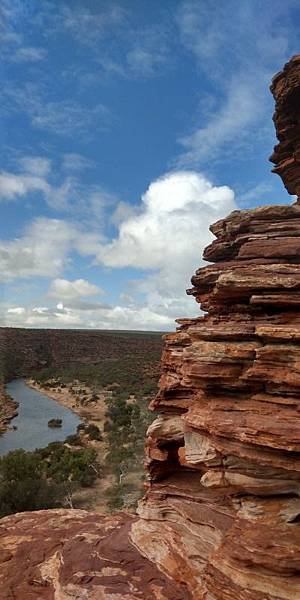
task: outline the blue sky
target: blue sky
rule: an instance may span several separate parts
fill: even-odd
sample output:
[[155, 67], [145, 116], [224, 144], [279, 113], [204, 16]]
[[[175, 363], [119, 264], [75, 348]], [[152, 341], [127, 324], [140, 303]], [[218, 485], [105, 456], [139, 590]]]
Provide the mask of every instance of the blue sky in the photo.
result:
[[174, 318], [199, 314], [193, 300], [184, 294], [193, 271], [200, 265], [203, 248], [211, 241], [207, 226], [237, 208], [247, 208], [265, 204], [291, 202], [278, 177], [272, 174], [268, 158], [276, 141], [272, 122], [273, 100], [268, 89], [271, 78], [291, 56], [299, 52], [300, 7], [298, 1], [216, 0], [122, 0], [118, 2], [97, 0], [2, 0], [0, 11], [1, 74], [0, 273], [0, 325], [36, 327], [68, 327], [167, 330], [174, 328]]

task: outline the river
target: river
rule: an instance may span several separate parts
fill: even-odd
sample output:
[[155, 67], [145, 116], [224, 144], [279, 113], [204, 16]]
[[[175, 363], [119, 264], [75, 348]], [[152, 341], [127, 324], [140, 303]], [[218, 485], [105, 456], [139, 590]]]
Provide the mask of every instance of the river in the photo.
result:
[[[16, 379], [7, 384], [6, 389], [8, 394], [19, 403], [18, 414], [10, 423], [10, 427], [16, 426], [17, 430], [8, 430], [0, 436], [0, 456], [5, 454], [10, 451], [21, 448], [25, 450], [30, 451], [47, 446], [50, 443], [56, 441], [63, 441], [69, 435], [76, 433], [76, 428], [81, 422], [80, 418], [72, 411], [42, 393], [27, 386], [23, 379]], [[62, 419], [62, 427], [58, 428], [48, 428], [48, 421], [54, 418]]]

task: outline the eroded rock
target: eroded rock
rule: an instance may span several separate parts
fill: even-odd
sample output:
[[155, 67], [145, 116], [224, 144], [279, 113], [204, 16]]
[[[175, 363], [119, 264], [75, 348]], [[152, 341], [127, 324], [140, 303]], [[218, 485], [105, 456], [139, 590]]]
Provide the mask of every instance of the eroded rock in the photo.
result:
[[275, 110], [273, 118], [279, 143], [274, 147], [274, 151], [270, 159], [275, 165], [273, 172], [277, 173], [281, 177], [288, 192], [295, 195], [300, 196], [300, 55], [296, 55], [285, 65], [283, 70], [274, 77], [270, 88], [275, 100]]
[[[298, 249], [300, 238], [299, 220], [300, 206], [294, 205], [235, 212], [211, 227], [217, 238], [205, 251], [204, 256], [216, 264], [199, 269], [192, 278], [193, 288], [189, 291], [208, 314], [193, 320], [181, 321], [178, 331], [165, 337], [161, 386], [153, 407], [160, 415], [148, 431], [147, 448], [150, 480], [148, 492], [138, 509], [141, 519], [132, 525], [131, 538], [140, 550], [173, 578], [187, 583], [192, 598], [210, 600], [291, 600], [300, 594], [300, 410], [300, 315], [298, 306], [300, 283]], [[149, 541], [159, 537], [162, 549], [158, 558]], [[178, 423], [179, 416], [183, 425], [180, 438]]]
[[161, 573], [154, 564], [140, 554], [128, 539], [128, 532], [136, 519], [124, 514], [109, 517], [80, 510], [66, 510], [62, 509], [23, 513], [3, 518], [0, 522], [0, 597], [6, 600], [72, 600], [76, 599], [101, 600], [137, 600], [154, 598], [160, 600], [181, 600], [189, 597], [185, 586], [177, 584]]

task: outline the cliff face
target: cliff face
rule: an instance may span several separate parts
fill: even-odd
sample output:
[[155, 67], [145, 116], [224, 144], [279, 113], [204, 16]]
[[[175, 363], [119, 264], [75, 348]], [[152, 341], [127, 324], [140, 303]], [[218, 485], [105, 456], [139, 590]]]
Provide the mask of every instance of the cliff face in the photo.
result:
[[[294, 600], [300, 596], [300, 242], [300, 204], [234, 212], [211, 227], [216, 239], [205, 251], [204, 258], [211, 264], [198, 270], [192, 279], [193, 288], [189, 290], [206, 314], [195, 319], [179, 320], [179, 330], [166, 336], [163, 354], [163, 372], [159, 392], [151, 407], [160, 414], [149, 428], [146, 442], [147, 492], [138, 509], [139, 518], [116, 516], [110, 520], [75, 511], [54, 512], [51, 524], [48, 512], [8, 517], [2, 521], [1, 541], [5, 550], [0, 556], [3, 589], [8, 599], [53, 598], [64, 600], [71, 597], [124, 599], [233, 600]], [[275, 121], [280, 142], [272, 157], [289, 192], [299, 194], [298, 166], [298, 103], [300, 84], [299, 57], [295, 57], [275, 79], [272, 88], [276, 100]], [[32, 559], [21, 560], [29, 545], [38, 549]], [[16, 564], [22, 564], [22, 573], [14, 581], [9, 576]], [[139, 569], [145, 569], [145, 578], [140, 577]], [[65, 519], [71, 524], [66, 533]], [[109, 538], [108, 555], [104, 548]]]
[[150, 427], [146, 444], [150, 482], [148, 492], [139, 509], [141, 519], [132, 526], [132, 540], [144, 554], [156, 562], [177, 581], [185, 581], [193, 598], [250, 600], [293, 599], [300, 594], [300, 499], [300, 354], [299, 350], [300, 332], [300, 205], [237, 211], [211, 227], [217, 239], [205, 250], [204, 257], [216, 264], [199, 269], [192, 279], [194, 287], [189, 291], [208, 314], [197, 319], [182, 321], [177, 332], [166, 336], [163, 358], [164, 371], [159, 394], [152, 406], [161, 414]]
[[280, 175], [287, 190], [291, 194], [300, 196], [300, 55], [296, 55], [286, 64], [283, 70], [274, 77], [270, 88], [275, 100], [275, 110], [273, 119], [279, 144], [275, 146], [274, 151], [270, 159], [275, 165], [274, 172]]
[[[146, 444], [149, 485], [147, 493], [139, 508], [140, 520], [133, 524], [131, 538], [138, 548], [176, 581], [186, 583], [192, 598], [210, 600], [291, 600], [300, 596], [300, 264], [300, 204], [234, 212], [210, 228], [217, 239], [204, 251], [204, 259], [213, 264], [198, 270], [192, 279], [193, 288], [187, 291], [193, 295], [206, 315], [192, 320], [181, 320], [177, 332], [166, 336], [160, 392], [151, 407], [160, 414], [149, 429]], [[300, 56], [295, 56], [274, 79], [271, 88], [276, 103], [274, 121], [279, 142], [271, 159], [289, 192], [300, 196]]]

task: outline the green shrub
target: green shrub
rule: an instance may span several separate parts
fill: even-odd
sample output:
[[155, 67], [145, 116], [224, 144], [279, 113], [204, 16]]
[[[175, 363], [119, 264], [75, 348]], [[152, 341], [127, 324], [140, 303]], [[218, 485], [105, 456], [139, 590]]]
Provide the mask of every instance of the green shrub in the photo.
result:
[[98, 475], [99, 467], [96, 462], [96, 452], [92, 449], [71, 450], [59, 442], [54, 442], [45, 448], [30, 452], [19, 450], [12, 451], [0, 459], [0, 516], [22, 511], [35, 510], [64, 506], [66, 496], [70, 494], [70, 490], [74, 491], [78, 486], [87, 487], [92, 485]]
[[86, 432], [89, 436], [90, 440], [96, 440], [100, 441], [103, 439], [102, 436], [101, 432], [98, 426], [94, 424], [89, 424], [86, 428], [85, 430]]
[[65, 440], [66, 443], [73, 446], [78, 446], [82, 445], [82, 441], [79, 435], [77, 434], [72, 434], [68, 436], [67, 437]]
[[23, 450], [16, 450], [9, 453], [0, 459], [0, 515], [4, 516], [12, 513], [31, 510], [36, 510], [55, 507], [61, 504], [63, 497], [63, 487], [54, 482], [49, 481], [45, 478], [44, 465], [41, 459], [34, 453], [28, 453]]

